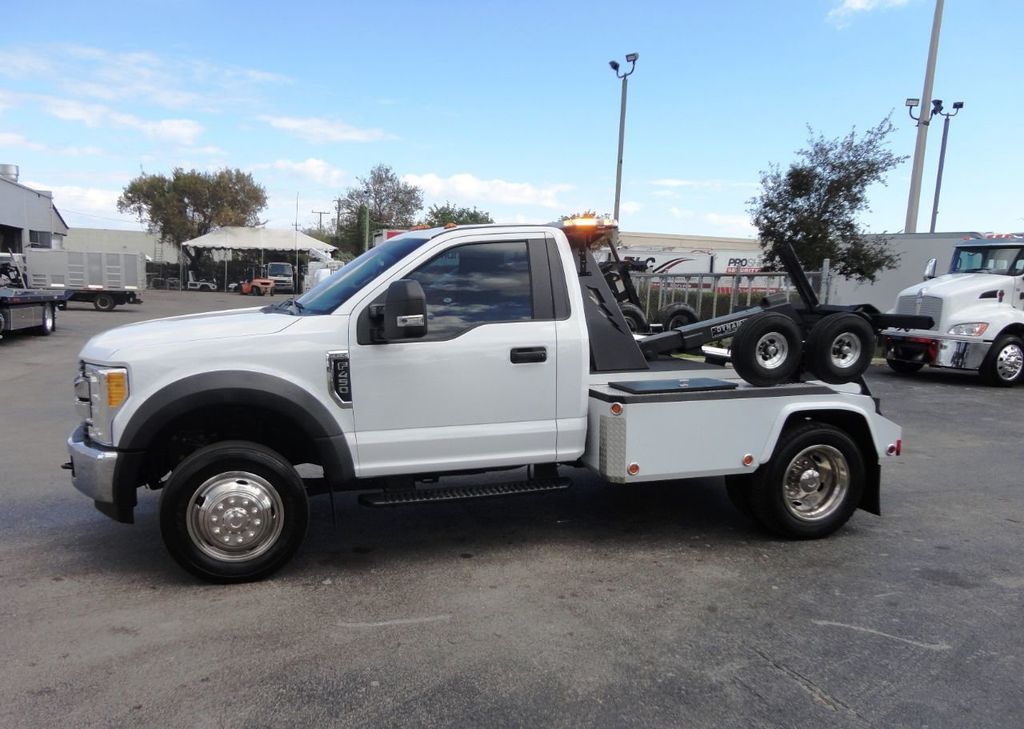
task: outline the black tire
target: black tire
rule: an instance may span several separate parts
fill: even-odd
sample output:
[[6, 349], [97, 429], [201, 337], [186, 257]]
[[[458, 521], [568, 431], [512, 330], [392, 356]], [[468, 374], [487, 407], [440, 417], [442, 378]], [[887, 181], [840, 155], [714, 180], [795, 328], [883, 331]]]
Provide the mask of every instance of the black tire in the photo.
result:
[[1024, 342], [1018, 335], [1002, 335], [995, 340], [980, 368], [979, 372], [984, 382], [988, 385], [1002, 387], [1011, 387], [1024, 380]]
[[871, 324], [861, 316], [851, 313], [839, 313], [823, 317], [811, 328], [804, 346], [806, 368], [817, 378], [827, 383], [836, 384], [853, 381], [862, 375], [870, 365], [875, 350], [876, 336]]
[[641, 308], [629, 302], [624, 302], [619, 304], [620, 309], [631, 332], [640, 333], [648, 332], [649, 326], [646, 316]]
[[892, 359], [887, 359], [886, 362], [890, 369], [901, 374], [912, 374], [917, 372], [924, 367], [924, 363], [914, 362], [910, 362]]
[[44, 305], [43, 322], [39, 327], [36, 327], [31, 331], [35, 334], [41, 336], [47, 336], [53, 333], [56, 329], [56, 318], [55, 307], [51, 304]]
[[109, 312], [114, 310], [117, 305], [115, 298], [109, 294], [102, 293], [97, 295], [93, 301], [94, 308], [99, 311]]
[[813, 539], [828, 536], [845, 524], [859, 505], [866, 481], [866, 469], [863, 456], [858, 445], [847, 433], [833, 426], [812, 421], [784, 431], [770, 461], [753, 474], [749, 486], [748, 497], [753, 516], [761, 524], [775, 534], [793, 539]]
[[731, 475], [725, 477], [725, 484], [728, 497], [730, 501], [737, 511], [747, 518], [752, 520], [755, 518], [750, 503], [750, 485], [753, 474], [741, 474], [739, 475]]
[[254, 286], [252, 289], [253, 294], [258, 296], [262, 296], [264, 295], [263, 288]]
[[695, 310], [685, 303], [675, 303], [667, 306], [659, 312], [658, 319], [662, 325], [664, 330], [668, 330], [694, 323], [700, 319]]
[[791, 380], [797, 374], [801, 363], [802, 339], [799, 327], [789, 316], [774, 312], [762, 312], [751, 317], [741, 324], [732, 340], [731, 357], [734, 368], [743, 379], [756, 386], [770, 386]]
[[[210, 582], [233, 583], [260, 580], [272, 574], [290, 559], [303, 541], [308, 523], [308, 499], [302, 480], [292, 466], [278, 453], [264, 446], [249, 441], [223, 441], [203, 448], [185, 458], [173, 472], [161, 495], [160, 524], [164, 544], [174, 560], [193, 575]], [[220, 525], [225, 525], [227, 548], [218, 543], [222, 534]], [[231, 545], [233, 539], [253, 539], [252, 543]]]

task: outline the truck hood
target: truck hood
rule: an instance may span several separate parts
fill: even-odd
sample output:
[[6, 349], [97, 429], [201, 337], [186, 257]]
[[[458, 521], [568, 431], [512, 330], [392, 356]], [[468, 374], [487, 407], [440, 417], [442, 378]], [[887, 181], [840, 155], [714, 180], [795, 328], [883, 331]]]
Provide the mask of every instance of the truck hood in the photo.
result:
[[257, 308], [222, 311], [152, 320], [118, 327], [97, 335], [87, 342], [80, 355], [81, 359], [97, 362], [111, 361], [121, 350], [202, 341], [238, 338], [269, 335], [282, 331], [297, 322], [300, 318], [284, 313], [264, 313]]
[[915, 296], [919, 294], [947, 299], [954, 296], [965, 299], [976, 298], [985, 292], [1003, 290], [1007, 296], [1012, 290], [1013, 279], [1008, 276], [993, 274], [972, 273], [974, 274], [946, 274], [901, 290], [899, 296]]

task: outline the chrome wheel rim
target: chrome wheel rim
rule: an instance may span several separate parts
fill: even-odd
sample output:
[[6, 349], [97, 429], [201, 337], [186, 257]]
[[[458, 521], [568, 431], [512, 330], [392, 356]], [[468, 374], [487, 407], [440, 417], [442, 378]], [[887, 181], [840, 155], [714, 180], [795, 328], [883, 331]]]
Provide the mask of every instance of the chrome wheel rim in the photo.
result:
[[789, 345], [784, 335], [778, 332], [768, 332], [758, 340], [755, 349], [757, 360], [764, 369], [773, 370], [783, 365], [787, 361], [789, 350]]
[[830, 348], [830, 356], [832, 365], [837, 368], [844, 369], [854, 366], [860, 358], [862, 350], [860, 338], [853, 333], [845, 332], [836, 337], [833, 341]]
[[803, 449], [792, 459], [785, 472], [783, 487], [785, 505], [790, 514], [803, 521], [818, 521], [828, 517], [838, 509], [850, 487], [850, 472], [846, 458], [837, 448], [825, 445], [816, 445]]
[[233, 471], [219, 474], [209, 479], [198, 488], [189, 501], [186, 522], [189, 536], [195, 546], [206, 555], [219, 561], [236, 562], [253, 559], [267, 552], [277, 541], [283, 529], [283, 503], [277, 491], [265, 478], [249, 472]]
[[1018, 344], [1012, 343], [1003, 348], [998, 354], [996, 362], [996, 368], [1000, 378], [1006, 381], [1011, 381], [1017, 378], [1024, 367], [1024, 352]]

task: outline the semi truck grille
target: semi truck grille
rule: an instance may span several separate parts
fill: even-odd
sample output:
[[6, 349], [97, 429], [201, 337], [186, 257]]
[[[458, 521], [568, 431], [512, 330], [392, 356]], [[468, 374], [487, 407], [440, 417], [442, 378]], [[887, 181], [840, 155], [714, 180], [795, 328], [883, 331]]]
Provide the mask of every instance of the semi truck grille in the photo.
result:
[[[920, 297], [913, 295], [899, 297], [896, 314], [902, 314], [928, 316], [932, 317], [934, 323], [931, 329], [934, 330], [938, 329], [942, 313], [942, 298], [931, 296]], [[920, 308], [918, 308], [918, 302], [920, 302]]]

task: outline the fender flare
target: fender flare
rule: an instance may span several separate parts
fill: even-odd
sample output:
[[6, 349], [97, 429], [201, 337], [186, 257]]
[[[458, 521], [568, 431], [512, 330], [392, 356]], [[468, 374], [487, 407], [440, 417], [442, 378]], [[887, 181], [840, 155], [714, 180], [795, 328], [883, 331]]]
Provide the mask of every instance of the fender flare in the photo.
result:
[[144, 482], [147, 450], [169, 421], [198, 409], [213, 406], [246, 405], [256, 407], [289, 419], [298, 425], [309, 439], [313, 441], [323, 466], [325, 479], [333, 490], [354, 479], [353, 459], [347, 439], [336, 420], [321, 401], [308, 391], [280, 377], [249, 371], [218, 371], [193, 375], [171, 383], [147, 398], [131, 416], [124, 427], [117, 447], [121, 454], [114, 474], [115, 498], [111, 516], [120, 521], [131, 522], [137, 488]]

